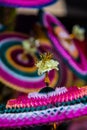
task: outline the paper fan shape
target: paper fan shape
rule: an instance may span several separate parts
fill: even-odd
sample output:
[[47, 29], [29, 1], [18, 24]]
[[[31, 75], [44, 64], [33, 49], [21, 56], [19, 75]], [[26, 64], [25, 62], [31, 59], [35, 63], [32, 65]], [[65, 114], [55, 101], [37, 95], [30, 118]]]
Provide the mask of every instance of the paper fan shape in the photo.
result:
[[14, 8], [19, 7], [23, 7], [36, 8], [41, 8], [45, 6], [47, 6], [54, 3], [58, 1], [59, 0], [14, 0], [16, 1], [10, 0], [0, 0], [0, 4], [1, 6], [5, 6], [16, 7]]
[[31, 93], [27, 95], [24, 95], [20, 96], [16, 99], [9, 100], [6, 105], [0, 105], [0, 128], [13, 128], [30, 126], [41, 125], [57, 122], [57, 123], [68, 120], [76, 118], [87, 115], [87, 87], [78, 88], [76, 87], [71, 87], [67, 89], [66, 87], [61, 87], [63, 88], [57, 88], [52, 92], [44, 93]]
[[[84, 80], [87, 80], [87, 60], [84, 55], [79, 46], [77, 44], [76, 46], [76, 41], [75, 41], [71, 39], [67, 39], [69, 38], [69, 34], [68, 32], [59, 20], [54, 16], [49, 13], [43, 12], [45, 11], [41, 11], [39, 12], [41, 21], [46, 30], [46, 33], [50, 40], [53, 46], [54, 46], [58, 53], [59, 54], [61, 55], [64, 61], [72, 70], [76, 75]], [[78, 40], [77, 42], [79, 42]]]
[[0, 81], [4, 83], [10, 87], [22, 92], [26, 92], [27, 93], [31, 91], [39, 91], [40, 89], [45, 87], [44, 79], [44, 75], [38, 76], [37, 69], [35, 65], [35, 60], [38, 60], [39, 58], [39, 53], [46, 52], [48, 51], [53, 53], [54, 54], [54, 58], [58, 60], [60, 64], [60, 68], [59, 72], [53, 70], [49, 73], [50, 81], [51, 79], [50, 86], [54, 88], [56, 85], [61, 86], [70, 82], [67, 80], [70, 80], [71, 82], [72, 77], [71, 73], [70, 73], [62, 62], [58, 55], [56, 53], [53, 49], [51, 45], [49, 43], [41, 42], [39, 47], [38, 48], [37, 53], [33, 56], [30, 54], [28, 54], [28, 59], [27, 61], [22, 59], [23, 49], [22, 44], [23, 40], [27, 39], [29, 37], [24, 35], [16, 33], [4, 33], [0, 35], [0, 51], [1, 55], [0, 64]]

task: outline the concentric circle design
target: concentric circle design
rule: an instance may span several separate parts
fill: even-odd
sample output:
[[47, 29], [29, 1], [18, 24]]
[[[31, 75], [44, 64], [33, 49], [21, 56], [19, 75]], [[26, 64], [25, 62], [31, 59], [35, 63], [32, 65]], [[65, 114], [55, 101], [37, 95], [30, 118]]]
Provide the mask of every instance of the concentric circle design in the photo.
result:
[[14, 0], [0, 0], [0, 5], [6, 6], [17, 7], [23, 7], [36, 8], [40, 8], [46, 6], [47, 6], [54, 3], [58, 1], [59, 0], [18, 0], [12, 1]]
[[54, 16], [49, 13], [47, 13], [43, 11], [39, 10], [41, 11], [39, 12], [41, 21], [46, 31], [46, 33], [52, 44], [56, 50], [57, 52], [62, 58], [66, 65], [68, 65], [68, 66], [72, 71], [75, 75], [84, 80], [87, 81], [87, 60], [84, 55], [81, 49], [78, 44], [78, 41], [71, 40], [71, 43], [72, 43], [71, 46], [69, 46], [70, 44], [67, 44], [67, 42], [62, 41], [57, 35], [60, 30], [60, 29], [57, 30], [57, 34], [55, 34], [54, 28], [55, 26], [62, 29], [61, 34], [60, 32], [61, 36], [61, 38], [64, 34], [64, 36], [69, 35], [68, 31], [67, 31], [62, 23]]
[[50, 124], [54, 122], [61, 123], [59, 122], [64, 122], [64, 121], [78, 118], [82, 116], [87, 116], [87, 86], [83, 86], [80, 88], [78, 88], [73, 86], [68, 88], [64, 87], [53, 89], [55, 90], [47, 93], [37, 93], [39, 92], [30, 93], [27, 95], [24, 94], [19, 96], [18, 98], [9, 100], [8, 101], [6, 105], [5, 104], [1, 104], [0, 107], [0, 128], [19, 128], [30, 127], [47, 124], [49, 123]]
[[60, 63], [60, 68], [59, 72], [53, 70], [49, 73], [49, 77], [51, 81], [50, 85], [51, 87], [55, 87], [58, 83], [58, 86], [61, 86], [65, 84], [67, 80], [66, 81], [67, 73], [68, 73], [65, 66], [63, 65], [61, 60], [53, 49], [49, 43], [44, 43], [41, 42], [39, 47], [37, 53], [33, 56], [30, 54], [27, 55], [27, 59], [24, 60], [22, 57], [23, 52], [22, 43], [23, 40], [29, 38], [26, 36], [21, 34], [13, 33], [4, 33], [0, 35], [0, 53], [1, 57], [0, 64], [0, 79], [2, 82], [7, 84], [8, 86], [13, 88], [19, 91], [25, 92], [27, 93], [31, 91], [38, 91], [42, 88], [45, 87], [44, 79], [44, 75], [40, 76], [38, 76], [37, 70], [35, 65], [35, 61], [39, 59], [39, 53], [41, 53], [49, 51], [53, 53], [54, 54], [54, 58], [58, 60]]

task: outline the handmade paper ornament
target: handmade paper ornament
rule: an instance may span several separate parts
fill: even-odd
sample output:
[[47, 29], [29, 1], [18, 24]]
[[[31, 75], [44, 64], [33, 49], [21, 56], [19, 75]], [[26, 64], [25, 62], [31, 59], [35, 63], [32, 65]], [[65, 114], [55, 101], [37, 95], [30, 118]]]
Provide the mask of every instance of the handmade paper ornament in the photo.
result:
[[[78, 40], [83, 41], [84, 39], [84, 31], [85, 33], [84, 29], [83, 29], [78, 26], [74, 26], [73, 30], [73, 34], [69, 34], [67, 30], [65, 28], [63, 24], [54, 16], [49, 13], [43, 12], [45, 11], [40, 10], [39, 14], [40, 16], [41, 23], [42, 23], [44, 28], [45, 28], [47, 36], [48, 36], [52, 44], [55, 48], [59, 55], [61, 55], [61, 56], [63, 60], [71, 69], [78, 77], [84, 79], [82, 80], [87, 80], [87, 60], [80, 48], [76, 42], [78, 42]], [[75, 38], [79, 39], [76, 41], [72, 40]]]
[[[50, 84], [51, 87], [55, 88], [56, 85], [61, 86], [70, 84], [68, 83], [72, 81], [72, 74], [67, 70], [66, 66], [62, 63], [61, 59], [56, 53], [53, 49], [49, 42], [40, 42], [40, 45], [36, 47], [34, 41], [31, 41], [32, 39], [25, 35], [17, 33], [4, 33], [0, 35], [0, 50], [1, 54], [0, 65], [0, 81], [4, 83], [7, 86], [17, 90], [18, 91], [29, 93], [28, 92], [38, 91], [45, 86], [44, 80], [44, 76], [46, 75], [43, 74], [39, 76], [37, 72], [37, 69], [35, 65], [37, 61], [38, 61], [40, 57], [39, 58], [40, 53], [46, 52], [48, 51], [53, 53], [54, 54], [54, 58], [59, 61], [60, 65], [59, 68], [60, 68], [59, 72], [57, 72], [54, 70], [53, 70], [49, 72]], [[36, 45], [38, 41], [36, 39]]]
[[[50, 87], [49, 82], [47, 79], [49, 79], [49, 78], [48, 74], [50, 70], [54, 69], [58, 70], [58, 61], [52, 59], [50, 53], [44, 53], [46, 54], [42, 55], [41, 59], [36, 65], [38, 69], [38, 72], [43, 73], [45, 73], [45, 80], [44, 78], [45, 84], [45, 88], [42, 89], [38, 92], [30, 93], [27, 95], [22, 95], [20, 96], [16, 99], [12, 99], [8, 101], [6, 105], [0, 105], [0, 128], [15, 128], [20, 127], [20, 128], [28, 126], [42, 125], [50, 123], [54, 123], [54, 122], [58, 123], [66, 120], [70, 120], [78, 117], [87, 115], [87, 87], [77, 88], [79, 87], [72, 87], [68, 88], [64, 87], [54, 89]], [[54, 61], [53, 67], [52, 65], [52, 61]], [[50, 62], [50, 66], [48, 62], [48, 60]], [[41, 68], [43, 69], [41, 71], [40, 67]], [[44, 67], [41, 67], [42, 65]]]

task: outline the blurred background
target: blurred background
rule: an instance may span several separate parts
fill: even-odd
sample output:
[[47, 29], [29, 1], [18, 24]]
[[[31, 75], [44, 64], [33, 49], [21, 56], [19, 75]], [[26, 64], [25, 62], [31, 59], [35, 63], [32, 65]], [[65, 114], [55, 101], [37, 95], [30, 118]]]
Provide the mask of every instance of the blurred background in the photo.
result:
[[[85, 29], [85, 40], [84, 42], [79, 44], [86, 58], [87, 58], [87, 0], [59, 0], [58, 2], [50, 6], [44, 8], [44, 10], [49, 12], [56, 16], [64, 25], [69, 32], [71, 33], [73, 25], [79, 25]], [[34, 26], [38, 21], [38, 17], [37, 12], [38, 14], [38, 9], [19, 8], [12, 8], [0, 6], [0, 24], [4, 26], [0, 26], [0, 34], [1, 34], [6, 31], [13, 31], [18, 32], [29, 35], [33, 35], [33, 30]], [[59, 125], [58, 125], [57, 129], [60, 130], [87, 130], [87, 117], [79, 119], [73, 121], [65, 122]], [[6, 103], [10, 98], [14, 98], [18, 96], [19, 94], [19, 92], [8, 87], [9, 86], [5, 84], [0, 82], [0, 103]], [[74, 74], [71, 72], [73, 76], [73, 80], [70, 84], [69, 82], [69, 86], [75, 85], [79, 86], [86, 85], [87, 83], [87, 81], [85, 81], [79, 78]], [[28, 128], [22, 128], [25, 129], [38, 129], [36, 130], [52, 129], [52, 126], [40, 126], [42, 127]], [[38, 32], [38, 29], [34, 29], [37, 30]]]

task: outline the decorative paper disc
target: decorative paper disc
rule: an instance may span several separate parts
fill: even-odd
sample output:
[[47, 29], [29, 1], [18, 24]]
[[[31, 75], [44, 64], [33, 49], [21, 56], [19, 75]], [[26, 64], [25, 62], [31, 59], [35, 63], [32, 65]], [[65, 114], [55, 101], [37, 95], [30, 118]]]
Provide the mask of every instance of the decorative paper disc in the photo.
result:
[[19, 91], [25, 92], [27, 93], [31, 91], [38, 91], [42, 88], [45, 87], [44, 79], [44, 75], [40, 76], [38, 76], [37, 69], [35, 65], [35, 61], [39, 59], [39, 53], [41, 52], [45, 52], [49, 51], [53, 53], [54, 54], [54, 58], [56, 58], [59, 62], [60, 63], [59, 67], [60, 69], [58, 73], [56, 70], [52, 70], [49, 74], [50, 80], [51, 80], [50, 85], [51, 87], [55, 87], [56, 85], [61, 86], [67, 83], [67, 78], [70, 74], [67, 70], [65, 66], [64, 65], [61, 60], [56, 53], [55, 51], [54, 53], [52, 46], [49, 44], [45, 42], [41, 42], [37, 52], [33, 57], [31, 54], [27, 54], [28, 59], [24, 60], [23, 60], [22, 56], [23, 52], [22, 42], [23, 40], [28, 38], [28, 36], [25, 36], [21, 34], [13, 33], [2, 33], [4, 34], [0, 35], [0, 51], [1, 55], [0, 66], [0, 79], [2, 82], [7, 84], [8, 86], [13, 88]]
[[21, 127], [35, 126], [47, 124], [47, 125], [50, 123], [59, 123], [64, 121], [78, 118], [82, 116], [86, 116], [87, 114], [87, 86], [80, 88], [74, 87], [74, 86], [67, 89], [66, 87], [57, 88], [52, 92], [44, 93], [30, 93], [27, 95], [22, 95], [15, 99], [9, 100], [6, 105], [0, 105], [0, 128], [16, 128], [18, 127], [23, 128]]
[[0, 0], [0, 5], [6, 6], [17, 7], [24, 7], [35, 8], [39, 8], [52, 4], [56, 2], [58, 0], [14, 0], [16, 1], [10, 0]]
[[69, 42], [64, 40], [63, 38], [69, 37], [69, 34], [65, 28], [59, 20], [54, 16], [49, 13], [48, 13], [41, 11], [40, 14], [40, 18], [43, 25], [46, 29], [46, 32], [48, 36], [51, 41], [52, 45], [54, 46], [57, 51], [58, 54], [62, 56], [63, 60], [72, 70], [77, 76], [85, 80], [87, 80], [87, 60], [84, 55], [79, 46], [77, 46], [75, 41], [73, 40], [70, 41], [70, 44]]

